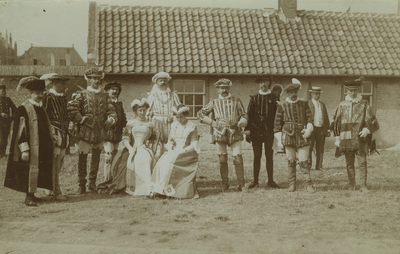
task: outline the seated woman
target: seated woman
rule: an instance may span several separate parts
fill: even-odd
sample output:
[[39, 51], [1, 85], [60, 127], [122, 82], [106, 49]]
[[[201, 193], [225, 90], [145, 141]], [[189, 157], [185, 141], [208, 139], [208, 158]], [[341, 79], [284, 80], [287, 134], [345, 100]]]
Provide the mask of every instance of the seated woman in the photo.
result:
[[154, 165], [154, 155], [151, 149], [148, 148], [146, 144], [152, 136], [153, 130], [153, 124], [146, 119], [146, 112], [149, 107], [147, 100], [143, 97], [142, 101], [134, 100], [131, 104], [131, 108], [138, 116], [128, 122], [125, 128], [119, 150], [115, 157], [111, 166], [112, 174], [112, 179], [98, 185], [98, 189], [101, 193], [105, 193], [109, 192], [111, 194], [116, 193], [122, 190], [131, 195], [139, 196], [140, 195], [148, 196], [150, 194], [151, 170]]
[[162, 195], [177, 198], [199, 198], [196, 183], [196, 173], [198, 166], [198, 156], [199, 150], [197, 129], [195, 124], [186, 119], [189, 113], [189, 108], [179, 104], [178, 109], [172, 107], [172, 110], [178, 121], [172, 123], [168, 142], [166, 146], [167, 152], [162, 155], [153, 170], [151, 188], [151, 196]]

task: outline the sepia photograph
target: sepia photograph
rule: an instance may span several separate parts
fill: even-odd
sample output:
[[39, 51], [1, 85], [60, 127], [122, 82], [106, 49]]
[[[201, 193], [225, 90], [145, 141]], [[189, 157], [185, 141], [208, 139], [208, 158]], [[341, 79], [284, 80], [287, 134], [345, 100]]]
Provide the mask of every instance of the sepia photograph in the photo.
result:
[[0, 0], [0, 253], [76, 254], [135, 253], [154, 254], [298, 253], [303, 254], [400, 254], [400, 0], [56, 0]]

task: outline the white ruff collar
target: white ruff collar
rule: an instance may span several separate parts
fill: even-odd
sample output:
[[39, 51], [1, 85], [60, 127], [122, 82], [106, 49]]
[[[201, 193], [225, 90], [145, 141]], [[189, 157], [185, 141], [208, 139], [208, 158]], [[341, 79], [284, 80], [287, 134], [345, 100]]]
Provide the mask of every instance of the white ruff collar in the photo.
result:
[[361, 101], [362, 100], [362, 96], [359, 94], [356, 95], [358, 96], [354, 99], [352, 98], [348, 95], [346, 95], [345, 100], [353, 103], [357, 103]]
[[111, 101], [115, 103], [119, 100], [117, 99], [112, 99], [110, 96]]
[[60, 93], [56, 92], [52, 87], [49, 91], [49, 93], [51, 93], [55, 95], [56, 96], [64, 96], [64, 93]]
[[297, 103], [299, 101], [299, 97], [296, 97], [298, 98], [294, 101], [292, 100], [288, 97], [287, 96], [286, 101], [289, 103]]
[[43, 102], [41, 100], [39, 103], [31, 99], [29, 99], [29, 102], [33, 105], [37, 107], [42, 107], [43, 106]]
[[219, 94], [219, 98], [222, 99], [227, 99], [231, 98], [231, 94], [229, 92], [228, 96], [224, 97]]
[[271, 92], [269, 88], [267, 92], [263, 92], [260, 88], [259, 93], [259, 94], [263, 95], [267, 95], [272, 93]]
[[97, 89], [91, 88], [93, 87], [89, 86], [88, 85], [87, 90], [95, 93], [100, 93], [101, 91], [101, 87], [100, 87]]

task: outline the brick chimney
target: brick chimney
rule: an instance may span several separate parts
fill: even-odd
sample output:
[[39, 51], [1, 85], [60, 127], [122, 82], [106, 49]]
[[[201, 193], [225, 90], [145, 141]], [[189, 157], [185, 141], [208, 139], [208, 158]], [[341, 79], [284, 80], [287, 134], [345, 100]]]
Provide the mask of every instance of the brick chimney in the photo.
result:
[[295, 18], [297, 15], [297, 0], [278, 0], [278, 9], [280, 12], [281, 8], [283, 12], [287, 19], [288, 18]]

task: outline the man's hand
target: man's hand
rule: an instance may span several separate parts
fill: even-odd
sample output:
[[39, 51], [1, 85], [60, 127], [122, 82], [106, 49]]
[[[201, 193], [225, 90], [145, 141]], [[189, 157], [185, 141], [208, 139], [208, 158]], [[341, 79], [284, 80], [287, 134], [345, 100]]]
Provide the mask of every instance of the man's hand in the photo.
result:
[[326, 136], [326, 137], [330, 137], [331, 135], [330, 129], [329, 131], [328, 129]]
[[26, 151], [22, 153], [21, 156], [22, 161], [27, 162], [29, 161], [29, 151]]
[[7, 114], [3, 113], [1, 113], [1, 117], [6, 118], [8, 117]]
[[238, 127], [241, 128], [247, 127], [246, 126], [247, 124], [247, 120], [245, 118], [241, 118], [239, 122], [238, 123]]
[[335, 138], [335, 146], [338, 147], [340, 146], [340, 137], [338, 136], [336, 137]]
[[53, 142], [54, 146], [60, 146], [62, 142], [61, 136], [60, 138], [58, 135], [53, 135]]
[[249, 136], [250, 136], [250, 130], [245, 130], [243, 133], [244, 135]]
[[282, 137], [281, 139], [282, 133], [283, 132], [278, 132], [274, 134], [274, 135], [278, 142], [277, 141], [278, 148], [282, 150], [284, 148], [282, 142]]
[[302, 137], [305, 139], [309, 138], [311, 136], [313, 129], [313, 125], [310, 123], [308, 123], [307, 126], [308, 127], [301, 132], [302, 133], [304, 133]]
[[83, 116], [80, 122], [80, 124], [83, 124], [87, 118], [87, 116]]
[[367, 135], [371, 133], [370, 132], [367, 128], [363, 128], [361, 132], [359, 134], [361, 138], [363, 138], [367, 136]]
[[105, 126], [108, 128], [112, 127], [114, 123], [114, 119], [110, 117], [110, 119], [109, 117], [105, 123]]

